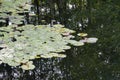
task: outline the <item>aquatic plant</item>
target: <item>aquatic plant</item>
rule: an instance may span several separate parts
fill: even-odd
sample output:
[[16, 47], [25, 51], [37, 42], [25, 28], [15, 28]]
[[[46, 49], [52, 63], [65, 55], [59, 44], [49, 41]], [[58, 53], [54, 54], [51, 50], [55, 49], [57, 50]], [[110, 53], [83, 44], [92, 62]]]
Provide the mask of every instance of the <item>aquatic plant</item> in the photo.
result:
[[20, 25], [18, 24], [23, 24], [24, 19], [25, 15], [25, 13], [28, 13], [29, 12], [32, 5], [31, 4], [31, 0], [0, 0], [0, 22], [6, 23], [7, 21], [5, 20], [7, 20], [12, 23], [9, 24], [8, 22], [9, 25], [13, 24]]
[[0, 54], [0, 63], [6, 63], [11, 66], [22, 66], [20, 67], [27, 70], [29, 69], [33, 69], [34, 67], [34, 65], [32, 63], [32, 59], [39, 58], [48, 58], [57, 57], [61, 57], [63, 58], [67, 56], [64, 54], [60, 54], [60, 52], [66, 52], [64, 51], [71, 48], [70, 45], [71, 44], [75, 46], [81, 46], [85, 44], [82, 42], [77, 41], [67, 37], [66, 35], [63, 35], [63, 33], [69, 32], [70, 35], [76, 31], [74, 31], [64, 27], [63, 25], [53, 25], [53, 27], [48, 27], [48, 25], [40, 25], [36, 26], [32, 25], [28, 25], [20, 27], [17, 27], [13, 25], [10, 26], [6, 27], [1, 27], [0, 30], [1, 31], [0, 34], [1, 35], [0, 40], [0, 49], [1, 47]]

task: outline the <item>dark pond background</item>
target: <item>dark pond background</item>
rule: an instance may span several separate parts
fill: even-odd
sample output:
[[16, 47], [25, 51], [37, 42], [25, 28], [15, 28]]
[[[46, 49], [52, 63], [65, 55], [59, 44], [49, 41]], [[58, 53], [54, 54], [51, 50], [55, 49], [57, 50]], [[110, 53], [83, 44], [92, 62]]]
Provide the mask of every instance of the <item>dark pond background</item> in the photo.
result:
[[[93, 44], [85, 44], [84, 46], [78, 47], [72, 47], [72, 49], [66, 51], [65, 53], [67, 57], [63, 59], [59, 58], [45, 59], [38, 59], [34, 60], [34, 63], [36, 67], [34, 70], [26, 71], [21, 70], [23, 69], [10, 67], [8, 65], [4, 64], [3, 63], [0, 67], [0, 80], [120, 80], [120, 0], [83, 0], [83, 3], [82, 0], [34, 0], [33, 3], [35, 6], [33, 9], [36, 13], [39, 16], [35, 17], [33, 16], [31, 19], [30, 24], [43, 24], [56, 23], [60, 22], [60, 23], [65, 25], [68, 28], [76, 30], [78, 32], [84, 32], [88, 33], [88, 37], [96, 37], [99, 39], [97, 43]], [[69, 5], [68, 4], [72, 4], [72, 7]], [[57, 8], [55, 8], [55, 5], [57, 5]], [[43, 11], [43, 7], [44, 9], [46, 11]]]

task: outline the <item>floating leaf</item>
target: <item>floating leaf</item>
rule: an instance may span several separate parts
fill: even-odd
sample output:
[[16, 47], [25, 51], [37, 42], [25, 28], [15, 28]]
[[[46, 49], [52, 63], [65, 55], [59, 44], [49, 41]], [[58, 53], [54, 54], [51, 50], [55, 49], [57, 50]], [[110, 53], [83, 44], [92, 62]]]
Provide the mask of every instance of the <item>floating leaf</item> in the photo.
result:
[[43, 58], [52, 58], [54, 56], [49, 54], [45, 54], [40, 56]]
[[99, 38], [92, 37], [91, 38], [87, 38], [86, 41], [88, 43], [96, 43], [98, 39]]
[[67, 42], [75, 46], [83, 46], [85, 44], [83, 42], [72, 40], [68, 40]]
[[76, 35], [83, 37], [87, 36], [89, 34], [85, 33], [79, 33]]
[[64, 54], [58, 54], [58, 56], [56, 57], [64, 58], [67, 56]]
[[82, 40], [79, 41], [81, 42], [92, 43], [96, 43], [98, 39], [99, 38], [90, 37], [92, 38], [86, 38]]
[[27, 70], [34, 69], [36, 67], [34, 66], [32, 61], [30, 61], [26, 63], [21, 66], [22, 69]]

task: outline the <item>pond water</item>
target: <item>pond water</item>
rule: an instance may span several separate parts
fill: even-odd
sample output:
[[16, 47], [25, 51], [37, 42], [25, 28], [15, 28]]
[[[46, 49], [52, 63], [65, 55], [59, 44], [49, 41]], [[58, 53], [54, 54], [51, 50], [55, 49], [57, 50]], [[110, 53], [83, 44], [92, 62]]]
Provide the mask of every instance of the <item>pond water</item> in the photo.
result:
[[[115, 7], [119, 4], [114, 5], [110, 4], [107, 4], [102, 7], [101, 7], [96, 11], [91, 13], [89, 12], [86, 14], [81, 16], [85, 16], [83, 17], [78, 17], [82, 15], [81, 14], [78, 8], [74, 10], [69, 12], [71, 14], [65, 13], [67, 14], [64, 13], [58, 21], [62, 22], [64, 24], [69, 28], [76, 30], [78, 31], [76, 32], [84, 32], [88, 33], [88, 37], [96, 37], [99, 39], [97, 43], [91, 44], [85, 44], [84, 46], [78, 47], [72, 47], [72, 49], [66, 51], [65, 53], [67, 56], [66, 58], [60, 59], [62, 58], [42, 59], [38, 59], [34, 60], [34, 63], [36, 67], [34, 70], [26, 71], [22, 70], [18, 68], [9, 67], [8, 65], [4, 64], [0, 66], [0, 80], [120, 80], [120, 22], [120, 6], [119, 8]], [[64, 16], [67, 15], [69, 16]]]

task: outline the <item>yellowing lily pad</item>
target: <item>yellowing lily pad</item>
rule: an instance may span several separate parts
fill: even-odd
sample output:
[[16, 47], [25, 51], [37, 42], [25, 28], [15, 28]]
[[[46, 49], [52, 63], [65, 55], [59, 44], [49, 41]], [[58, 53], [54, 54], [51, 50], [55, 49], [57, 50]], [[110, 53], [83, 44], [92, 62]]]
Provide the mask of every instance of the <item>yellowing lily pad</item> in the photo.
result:
[[32, 61], [30, 61], [26, 63], [21, 66], [22, 69], [27, 70], [34, 69], [36, 67], [34, 66]]
[[89, 34], [85, 33], [79, 33], [76, 35], [83, 37], [87, 36]]

